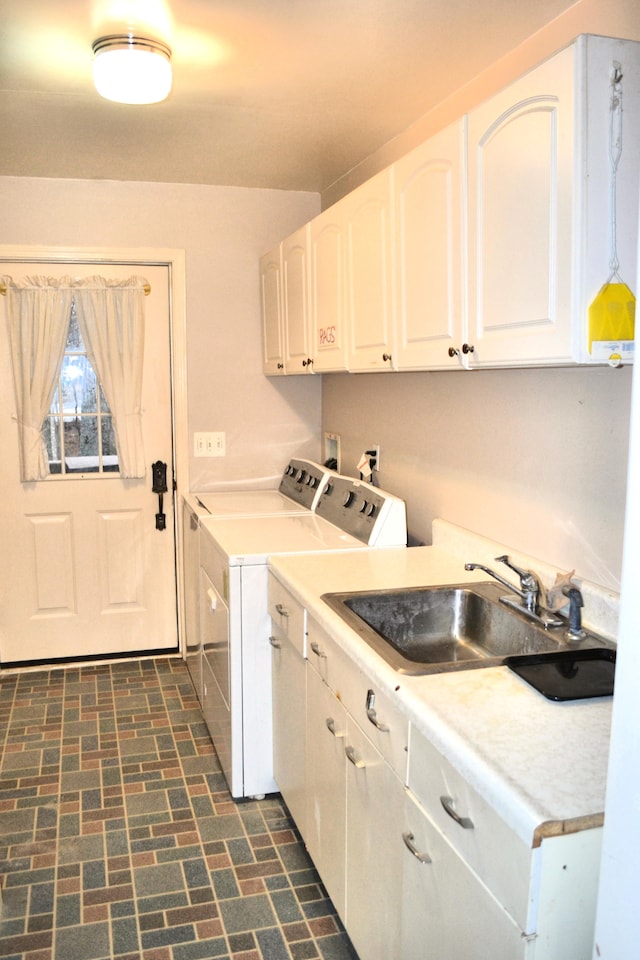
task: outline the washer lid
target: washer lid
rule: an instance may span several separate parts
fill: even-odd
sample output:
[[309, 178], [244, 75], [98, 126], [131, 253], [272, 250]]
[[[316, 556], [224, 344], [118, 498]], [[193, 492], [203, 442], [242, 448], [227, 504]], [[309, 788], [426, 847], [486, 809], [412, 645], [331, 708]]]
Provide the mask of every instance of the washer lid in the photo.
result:
[[275, 490], [245, 490], [241, 491], [200, 493], [195, 495], [198, 502], [211, 516], [255, 517], [273, 515], [288, 515], [298, 513], [307, 513], [308, 509], [303, 504], [297, 503]]
[[226, 557], [230, 566], [266, 563], [269, 555], [282, 554], [364, 549], [366, 544], [324, 520], [308, 512], [300, 515], [243, 518], [221, 517], [202, 517], [201, 529], [213, 539], [217, 547]]

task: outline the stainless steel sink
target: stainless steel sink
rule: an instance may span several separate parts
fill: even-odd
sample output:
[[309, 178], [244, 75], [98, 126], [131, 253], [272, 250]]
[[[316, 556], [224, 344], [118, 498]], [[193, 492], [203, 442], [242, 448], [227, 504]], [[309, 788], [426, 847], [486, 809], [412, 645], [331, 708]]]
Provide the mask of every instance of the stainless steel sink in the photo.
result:
[[492, 582], [365, 592], [324, 594], [322, 599], [398, 672], [412, 674], [440, 672], [501, 664], [505, 658], [566, 650], [579, 650], [610, 645], [603, 639], [587, 633], [581, 641], [569, 641], [565, 627], [546, 629], [499, 602], [505, 589]]

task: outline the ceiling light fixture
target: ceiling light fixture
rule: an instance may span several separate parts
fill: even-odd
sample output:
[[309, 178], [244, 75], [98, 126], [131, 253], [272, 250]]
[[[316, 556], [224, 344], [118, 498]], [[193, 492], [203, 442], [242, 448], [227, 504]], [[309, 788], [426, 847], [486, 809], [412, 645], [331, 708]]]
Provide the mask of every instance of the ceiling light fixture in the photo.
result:
[[171, 49], [161, 42], [128, 34], [100, 37], [92, 45], [94, 55], [93, 68], [93, 78], [96, 89], [102, 97], [117, 102], [131, 104], [147, 104], [160, 102], [168, 96], [172, 86]]

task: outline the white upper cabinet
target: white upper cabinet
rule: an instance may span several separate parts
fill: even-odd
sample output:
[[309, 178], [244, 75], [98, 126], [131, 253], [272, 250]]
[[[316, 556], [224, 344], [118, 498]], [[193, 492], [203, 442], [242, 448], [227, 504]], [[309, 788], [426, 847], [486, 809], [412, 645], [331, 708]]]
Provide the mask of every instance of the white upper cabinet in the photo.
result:
[[[599, 335], [592, 351], [589, 329], [589, 306], [613, 272], [612, 237], [617, 239], [618, 277], [631, 287], [637, 272], [640, 132], [640, 43], [593, 36], [583, 36], [359, 187], [282, 244], [282, 254], [261, 260], [265, 369], [268, 374], [347, 370], [354, 372], [487, 367], [549, 366], [633, 358], [633, 341], [617, 342], [615, 333]], [[611, 110], [613, 68], [622, 75], [622, 151], [616, 174], [617, 204], [612, 203], [611, 129], [616, 139], [619, 115]]]
[[395, 360], [398, 369], [445, 368], [458, 366], [457, 354], [450, 355], [449, 347], [458, 348], [462, 342], [464, 318], [463, 236], [464, 196], [466, 169], [466, 120], [462, 119], [441, 132], [397, 162], [393, 169], [395, 205], [396, 315], [397, 339]]
[[285, 356], [285, 369], [287, 373], [313, 373], [313, 360], [310, 346], [309, 303], [308, 237], [309, 229], [308, 223], [282, 242], [282, 291]]
[[354, 372], [388, 370], [393, 368], [394, 326], [393, 281], [392, 174], [391, 168], [387, 168], [348, 195], [344, 203], [347, 233], [346, 242], [347, 315], [349, 336], [348, 347], [348, 369]]
[[267, 375], [285, 375], [284, 352], [284, 334], [282, 316], [281, 291], [281, 267], [280, 244], [274, 249], [260, 258], [260, 289], [262, 313], [263, 339], [263, 372]]
[[588, 360], [587, 317], [589, 304], [609, 274], [609, 241], [611, 237], [609, 139], [610, 68], [614, 60], [621, 61], [626, 102], [624, 143], [626, 169], [619, 174], [619, 217], [625, 208], [636, 210], [635, 227], [628, 222], [618, 238], [619, 248], [630, 268], [636, 257], [638, 192], [637, 155], [639, 129], [637, 104], [638, 93], [638, 44], [585, 36], [514, 83], [469, 114], [468, 307], [465, 366], [551, 365]]
[[309, 252], [311, 279], [311, 348], [315, 372], [347, 370], [346, 285], [345, 275], [347, 226], [344, 212], [345, 202], [341, 201], [332, 206], [311, 221], [309, 240]]
[[475, 349], [468, 355], [471, 366], [541, 362], [568, 362], [572, 359], [571, 308], [575, 181], [574, 176], [574, 51], [568, 48], [469, 114], [469, 344]]

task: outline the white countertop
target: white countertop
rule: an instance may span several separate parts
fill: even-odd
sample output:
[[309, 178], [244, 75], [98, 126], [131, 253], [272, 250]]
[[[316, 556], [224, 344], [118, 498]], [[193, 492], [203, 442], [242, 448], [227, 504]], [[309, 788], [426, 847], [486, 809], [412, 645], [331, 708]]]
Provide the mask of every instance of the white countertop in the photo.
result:
[[271, 558], [269, 567], [312, 616], [371, 678], [373, 682], [393, 698], [409, 719], [527, 843], [533, 845], [536, 837], [600, 824], [604, 808], [612, 697], [559, 703], [548, 700], [505, 667], [482, 668], [418, 677], [397, 674], [320, 597], [329, 592], [469, 582], [488, 579], [484, 573], [466, 573], [463, 559], [436, 546]]

